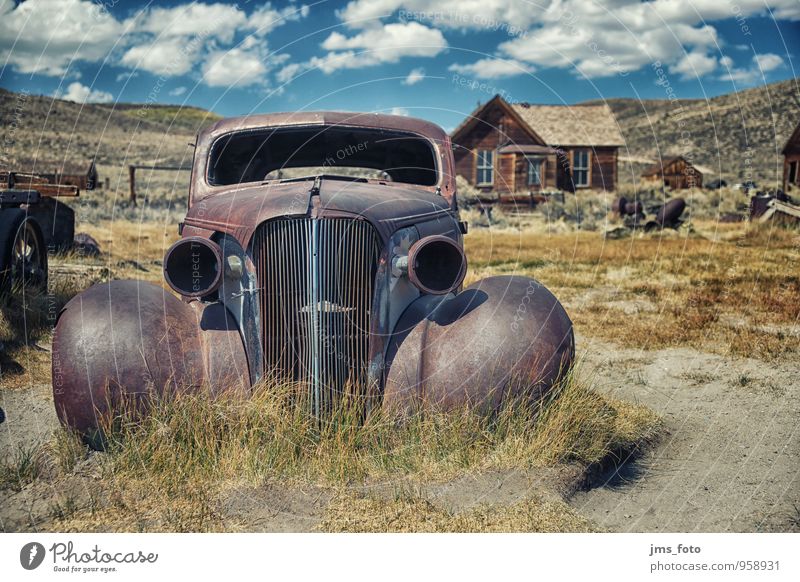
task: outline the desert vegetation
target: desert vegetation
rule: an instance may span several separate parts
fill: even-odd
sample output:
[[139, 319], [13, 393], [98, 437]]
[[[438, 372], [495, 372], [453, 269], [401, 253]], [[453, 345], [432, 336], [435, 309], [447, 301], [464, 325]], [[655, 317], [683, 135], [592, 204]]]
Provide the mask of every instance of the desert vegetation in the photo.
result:
[[[580, 487], [589, 472], [624, 461], [658, 439], [663, 421], [648, 408], [612, 397], [594, 387], [598, 379], [582, 365], [536, 409], [510, 406], [489, 419], [465, 411], [416, 417], [405, 423], [376, 413], [365, 423], [354, 422], [360, 411], [351, 402], [322, 425], [285, 403], [292, 386], [259, 385], [248, 400], [231, 395], [212, 400], [199, 393], [153, 403], [153, 414], [141, 425], [124, 413], [109, 423], [107, 451], [93, 454], [74, 436], [54, 427], [40, 442], [12, 442], [0, 470], [3, 504], [31, 503], [32, 510], [11, 522], [7, 511], [3, 527], [84, 530], [246, 530], [258, 527], [241, 507], [242, 500], [264, 496], [316, 508], [299, 528], [332, 531], [591, 531], [600, 527], [567, 504], [568, 493]], [[797, 352], [797, 273], [793, 271], [799, 240], [796, 230], [692, 220], [692, 228], [608, 240], [596, 231], [552, 229], [545, 213], [533, 224], [477, 226], [465, 239], [471, 269], [466, 283], [493, 274], [519, 273], [540, 279], [564, 301], [579, 333], [579, 349], [584, 338], [648, 350], [685, 346], [734, 357], [749, 356], [768, 361]], [[53, 319], [47, 315], [84, 287], [102, 279], [135, 277], [161, 283], [161, 256], [178, 235], [170, 225], [149, 221], [111, 220], [83, 226], [105, 249], [99, 257], [57, 256], [51, 259], [55, 274], [48, 295], [14, 295], [3, 312], [1, 332], [4, 340], [3, 393], [45, 389], [49, 371], [48, 345]], [[474, 475], [548, 475], [513, 502], [492, 497], [464, 505], [442, 502], [432, 493]], [[85, 276], [59, 274], [59, 264], [86, 266]]]

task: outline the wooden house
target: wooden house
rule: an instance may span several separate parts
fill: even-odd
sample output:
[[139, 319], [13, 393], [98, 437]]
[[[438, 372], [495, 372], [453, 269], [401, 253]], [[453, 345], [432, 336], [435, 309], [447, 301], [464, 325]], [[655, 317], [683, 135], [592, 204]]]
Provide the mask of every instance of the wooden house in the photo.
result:
[[800, 187], [800, 122], [784, 147], [782, 153], [784, 157], [783, 178], [783, 188], [784, 192], [788, 192], [794, 188]]
[[606, 105], [534, 105], [526, 103], [509, 103], [498, 95], [479, 107], [454, 130], [451, 136], [455, 152], [456, 172], [482, 192], [508, 202], [522, 202], [539, 192], [553, 189], [572, 191], [579, 189], [614, 190], [617, 182], [618, 149], [624, 142], [611, 109]]
[[647, 168], [642, 173], [642, 179], [643, 183], [649, 183], [666, 186], [674, 190], [679, 190], [697, 188], [702, 188], [703, 180], [703, 169], [696, 165], [693, 165], [684, 158], [680, 156], [675, 156], [653, 164]]

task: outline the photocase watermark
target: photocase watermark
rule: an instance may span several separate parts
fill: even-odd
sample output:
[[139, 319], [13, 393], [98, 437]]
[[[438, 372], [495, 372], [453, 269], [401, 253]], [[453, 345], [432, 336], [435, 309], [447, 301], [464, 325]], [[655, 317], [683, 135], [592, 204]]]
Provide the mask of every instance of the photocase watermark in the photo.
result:
[[23, 546], [20, 552], [20, 565], [26, 570], [34, 570], [41, 565], [45, 557], [45, 549], [43, 545], [37, 542], [30, 542]]
[[368, 141], [364, 141], [353, 144], [349, 144], [344, 147], [337, 150], [333, 156], [327, 156], [323, 164], [323, 168], [334, 166], [339, 162], [344, 160], [353, 155], [367, 150], [369, 142]]
[[693, 141], [691, 132], [687, 123], [683, 117], [685, 112], [683, 105], [681, 104], [677, 95], [661, 62], [657, 60], [652, 63], [651, 67], [656, 76], [656, 84], [664, 89], [667, 98], [671, 105], [672, 109], [667, 116], [678, 125], [679, 131], [679, 142], [681, 146], [680, 151], [687, 164], [683, 172], [687, 179], [687, 186], [691, 189], [697, 185], [697, 178], [696, 171], [692, 166], [695, 156], [693, 149]]
[[[334, 152], [326, 154], [321, 166], [323, 169], [334, 167], [349, 158], [357, 154], [368, 150], [370, 142], [367, 140], [359, 142], [346, 144], [339, 148]], [[290, 214], [307, 211], [308, 199], [307, 194], [303, 192], [299, 192], [292, 197], [285, 213]]]
[[[584, 46], [593, 52], [602, 63], [616, 72], [619, 76], [624, 77], [628, 75], [628, 71], [623, 68], [620, 62], [603, 48], [599, 44], [590, 32], [583, 40]], [[580, 20], [578, 16], [570, 10], [564, 10], [559, 15], [558, 20], [566, 31], [572, 36], [577, 38], [582, 37], [585, 33], [580, 27]]]
[[731, 7], [731, 11], [733, 15], [735, 20], [741, 31], [744, 36], [752, 36], [752, 33], [750, 29], [741, 7], [737, 4], [733, 4]]
[[506, 90], [491, 83], [480, 81], [474, 78], [467, 77], [454, 73], [450, 81], [455, 85], [474, 91], [482, 92], [492, 96], [496, 95], [500, 95], [507, 103], [511, 104], [520, 103], [520, 101], [515, 100]]
[[528, 306], [531, 302], [535, 293], [539, 290], [539, 284], [531, 278], [524, 295], [516, 309], [513, 320], [510, 326], [512, 331], [516, 332], [519, 331], [519, 323], [525, 319], [528, 310]]
[[399, 10], [398, 17], [401, 22], [415, 21], [420, 22], [446, 22], [457, 27], [476, 27], [495, 32], [501, 31], [512, 37], [527, 38], [527, 30], [502, 20], [490, 18], [478, 13], [469, 13], [449, 10], [445, 11], [419, 11]]
[[98, 19], [110, 16], [110, 9], [114, 8], [118, 3], [119, 5], [120, 0], [92, 0], [93, 7], [92, 5], [93, 18]]
[[33, 570], [41, 566], [49, 554], [52, 560], [52, 568], [54, 572], [85, 573], [106, 573], [118, 571], [118, 565], [149, 564], [155, 564], [159, 557], [159, 553], [139, 551], [105, 551], [95, 544], [92, 548], [85, 551], [77, 549], [72, 541], [55, 543], [47, 550], [40, 542], [30, 542], [21, 547], [20, 554], [20, 566], [26, 570]]
[[0, 152], [0, 168], [7, 167], [10, 163], [10, 153], [15, 143], [15, 137], [19, 129], [30, 93], [26, 88], [17, 94], [17, 95], [10, 119], [5, 122], [5, 128], [2, 146], [2, 152]]

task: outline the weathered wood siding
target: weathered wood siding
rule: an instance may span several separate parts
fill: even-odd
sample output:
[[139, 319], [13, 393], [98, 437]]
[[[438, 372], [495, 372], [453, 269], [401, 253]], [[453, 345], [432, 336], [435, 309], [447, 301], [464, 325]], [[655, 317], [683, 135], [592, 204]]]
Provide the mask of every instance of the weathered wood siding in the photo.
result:
[[665, 185], [675, 190], [698, 188], [702, 188], [702, 174], [684, 159], [680, 158], [669, 162], [664, 165], [663, 170], [655, 173], [647, 174], [642, 176], [643, 181], [648, 182]]
[[[784, 162], [783, 185], [783, 190], [787, 192], [793, 189], [800, 187], [800, 126], [793, 134], [786, 146], [784, 150]], [[790, 168], [793, 163], [795, 164], [795, 174], [793, 183], [789, 180]]]
[[611, 191], [615, 190], [617, 179], [617, 156], [618, 148], [614, 147], [599, 147], [592, 150], [590, 186], [592, 189], [599, 190]]
[[533, 139], [522, 126], [500, 106], [494, 106], [484, 112], [481, 121], [475, 124], [456, 141], [455, 160], [456, 173], [464, 177], [474, 186], [476, 179], [477, 150], [495, 150], [494, 171], [494, 185], [480, 188], [486, 192], [493, 192], [499, 194], [526, 193], [531, 190], [556, 188], [571, 191], [573, 187], [570, 169], [573, 149], [586, 149], [590, 151], [590, 172], [588, 188], [598, 190], [614, 191], [617, 180], [618, 146], [582, 147], [562, 147], [563, 156], [547, 155], [541, 187], [530, 188], [527, 184], [527, 162], [524, 154], [497, 154], [497, 148], [508, 144], [527, 145], [547, 145]]
[[520, 185], [519, 181], [515, 182], [515, 163], [513, 154], [497, 154], [497, 147], [510, 144], [527, 145], [544, 145], [533, 141], [525, 129], [521, 127], [515, 119], [510, 116], [501, 107], [497, 106], [487, 110], [481, 120], [473, 125], [472, 129], [457, 141], [454, 154], [456, 174], [462, 176], [474, 185], [476, 180], [476, 151], [481, 150], [495, 150], [494, 163], [494, 185], [490, 187], [479, 187], [487, 192], [508, 193], [513, 191], [515, 184]]

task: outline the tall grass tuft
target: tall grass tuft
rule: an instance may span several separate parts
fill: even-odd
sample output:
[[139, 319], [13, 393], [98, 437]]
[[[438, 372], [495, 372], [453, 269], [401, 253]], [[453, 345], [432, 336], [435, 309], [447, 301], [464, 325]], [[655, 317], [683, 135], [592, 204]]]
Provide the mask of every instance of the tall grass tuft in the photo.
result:
[[493, 415], [480, 414], [468, 408], [398, 417], [379, 410], [365, 416], [363, 399], [344, 399], [322, 420], [307, 413], [302, 390], [291, 384], [260, 384], [248, 398], [230, 393], [211, 400], [206, 393], [181, 394], [152, 401], [148, 416], [124, 413], [106, 422], [106, 433], [113, 472], [164, 484], [174, 481], [246, 481], [285, 480], [334, 485], [397, 477], [436, 480], [485, 469], [543, 465], [563, 461], [596, 462], [615, 450], [636, 446], [656, 433], [659, 421], [655, 414], [604, 398], [570, 375], [541, 402], [534, 405], [510, 403]]

